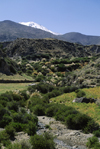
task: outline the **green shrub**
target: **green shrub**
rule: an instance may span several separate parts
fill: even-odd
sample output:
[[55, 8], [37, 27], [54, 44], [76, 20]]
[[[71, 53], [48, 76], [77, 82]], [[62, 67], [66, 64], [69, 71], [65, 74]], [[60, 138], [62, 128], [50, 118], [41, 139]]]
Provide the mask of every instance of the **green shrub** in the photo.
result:
[[63, 92], [65, 93], [69, 93], [74, 91], [78, 89], [77, 88], [76, 86], [66, 86], [68, 87], [63, 87]]
[[43, 81], [45, 77], [42, 75], [38, 75], [35, 80], [37, 81], [35, 82], [38, 82]]
[[10, 95], [9, 97], [9, 92], [7, 92], [0, 95], [0, 100], [8, 101], [12, 101], [13, 99]]
[[28, 89], [32, 94], [37, 88], [38, 91], [44, 94], [45, 94], [52, 91], [52, 89], [53, 91], [55, 87], [52, 85], [51, 85], [44, 83], [38, 83], [37, 85], [31, 86], [28, 87]]
[[39, 116], [43, 116], [45, 113], [45, 109], [42, 105], [39, 104], [37, 105], [33, 108], [34, 115], [35, 114]]
[[47, 93], [48, 98], [50, 99], [50, 98], [58, 96], [62, 94], [62, 91], [58, 89], [59, 90], [55, 89], [51, 92]]
[[5, 100], [0, 99], [0, 105], [3, 105], [1, 106], [6, 107], [7, 103]]
[[20, 149], [32, 149], [32, 146], [28, 140], [23, 140], [18, 143], [20, 143], [22, 148]]
[[45, 128], [51, 129], [50, 125], [45, 125]]
[[8, 91], [0, 95], [0, 99], [3, 98], [3, 100], [8, 101], [12, 101], [13, 99], [13, 92], [11, 91], [8, 92]]
[[85, 128], [84, 127], [84, 131], [85, 133], [90, 132], [92, 133], [94, 131], [99, 130], [99, 124], [97, 124], [94, 120], [90, 118], [90, 119], [87, 124]]
[[79, 90], [76, 91], [76, 95], [78, 98], [82, 97], [86, 95], [84, 91], [79, 89]]
[[15, 110], [13, 111], [18, 112], [19, 107], [18, 102], [14, 101], [10, 102], [9, 103], [8, 101], [7, 106], [9, 110]]
[[45, 112], [46, 116], [48, 116], [52, 117], [56, 115], [56, 113], [59, 109], [59, 108], [58, 104], [49, 104], [46, 108]]
[[1, 120], [0, 123], [0, 127], [4, 127], [3, 128], [7, 125], [12, 121], [12, 117], [7, 114], [6, 114], [4, 115], [3, 115]]
[[89, 137], [88, 141], [86, 145], [88, 148], [99, 149], [100, 148], [100, 144], [98, 138], [95, 136], [94, 136], [90, 138]]
[[57, 65], [58, 67], [58, 71], [62, 71], [60, 72], [65, 71], [66, 71], [66, 66], [62, 63]]
[[65, 118], [70, 115], [73, 114], [77, 114], [79, 112], [77, 111], [73, 108], [71, 107], [67, 107], [63, 105], [58, 111], [55, 116], [56, 120], [64, 121], [65, 123]]
[[22, 147], [20, 143], [16, 143], [12, 144], [8, 146], [7, 145], [7, 149], [22, 149]]
[[30, 121], [27, 126], [27, 130], [25, 131], [29, 134], [27, 135], [34, 136], [32, 135], [36, 134], [37, 127], [36, 124]]
[[55, 145], [53, 141], [53, 138], [50, 134], [46, 133], [42, 134], [44, 135], [36, 135], [32, 136], [30, 140], [32, 145], [33, 145], [33, 149], [55, 149]]
[[0, 131], [0, 143], [1, 143], [5, 146], [7, 146], [11, 143], [9, 139], [10, 137], [5, 130], [4, 131]]
[[19, 94], [14, 93], [12, 94], [13, 98], [14, 101], [19, 101], [23, 99], [21, 95]]
[[28, 102], [28, 108], [32, 109], [32, 112], [34, 107], [34, 106], [38, 105], [38, 104], [42, 106], [44, 105], [43, 98], [42, 100], [39, 96], [35, 95], [36, 96], [31, 97]]
[[14, 113], [13, 116], [14, 123], [15, 122], [19, 122], [20, 123], [27, 124], [29, 119], [31, 118], [30, 115], [31, 114], [19, 112], [18, 113]]
[[29, 95], [27, 94], [26, 90], [22, 90], [24, 91], [20, 91], [20, 93], [26, 101], [27, 100], [29, 99]]
[[76, 113], [78, 114], [71, 114], [66, 117], [65, 122], [68, 128], [73, 129], [78, 129], [76, 130], [80, 129], [84, 131], [86, 133], [91, 132], [91, 134], [94, 130], [98, 130], [99, 129], [99, 125], [93, 121], [90, 117], [84, 114]]
[[15, 136], [15, 130], [13, 126], [12, 125], [8, 125], [5, 127], [5, 131], [7, 132], [7, 135], [8, 133], [11, 138]]
[[23, 131], [25, 131], [27, 127], [27, 124], [24, 124], [16, 122], [13, 122], [9, 124], [18, 132]]
[[94, 136], [99, 137], [100, 137], [100, 129], [98, 130], [97, 130], [93, 132]]

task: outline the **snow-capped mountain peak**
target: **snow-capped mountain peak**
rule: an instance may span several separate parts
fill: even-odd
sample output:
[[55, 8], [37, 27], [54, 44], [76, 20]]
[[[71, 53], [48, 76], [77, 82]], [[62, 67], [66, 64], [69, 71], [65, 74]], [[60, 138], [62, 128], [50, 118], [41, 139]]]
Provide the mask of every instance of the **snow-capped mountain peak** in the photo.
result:
[[60, 35], [57, 33], [55, 33], [50, 30], [49, 30], [43, 26], [38, 24], [34, 22], [18, 22], [23, 25], [32, 27], [38, 29], [45, 30], [43, 31], [49, 32], [55, 35]]

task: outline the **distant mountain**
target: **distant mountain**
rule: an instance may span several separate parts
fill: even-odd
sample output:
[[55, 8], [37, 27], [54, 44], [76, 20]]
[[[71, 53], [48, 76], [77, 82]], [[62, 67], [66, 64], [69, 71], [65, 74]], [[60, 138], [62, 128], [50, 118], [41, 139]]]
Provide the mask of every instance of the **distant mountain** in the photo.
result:
[[84, 35], [80, 33], [74, 32], [68, 33], [61, 35], [55, 35], [55, 34], [45, 30], [45, 32], [41, 26], [42, 29], [38, 29], [38, 25], [35, 26], [37, 27], [32, 27], [23, 25], [18, 23], [13, 22], [13, 21], [6, 20], [1, 22], [0, 23], [0, 42], [8, 41], [12, 41], [18, 38], [28, 38], [35, 39], [52, 38], [57, 39], [70, 42], [74, 43], [78, 43], [84, 45], [100, 45], [100, 36], [92, 36]]
[[57, 33], [55, 33], [50, 30], [49, 30], [45, 27], [34, 22], [18, 22], [23, 25], [32, 27], [38, 29], [45, 30], [43, 31], [49, 32], [55, 35], [60, 35]]
[[53, 33], [48, 32], [38, 29], [30, 27], [23, 25], [22, 25], [18, 23], [13, 22], [13, 21], [6, 20], [1, 22], [0, 23], [0, 42], [6, 41], [10, 41], [14, 40], [18, 38], [34, 38], [32, 39], [41, 38], [53, 38], [56, 36], [52, 34]]
[[59, 34], [58, 39], [60, 39], [70, 42], [75, 43], [79, 43], [85, 45], [95, 45], [93, 44], [98, 45], [100, 45], [100, 36], [93, 36], [85, 35], [80, 33], [74, 32], [69, 32], [71, 33], [67, 33], [63, 35], [60, 35]]

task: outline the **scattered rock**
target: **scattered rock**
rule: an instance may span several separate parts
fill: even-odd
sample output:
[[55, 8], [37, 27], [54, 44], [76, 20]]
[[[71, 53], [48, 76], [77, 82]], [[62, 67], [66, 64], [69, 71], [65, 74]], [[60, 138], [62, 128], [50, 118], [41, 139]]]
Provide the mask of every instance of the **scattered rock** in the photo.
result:
[[76, 98], [72, 101], [74, 102], [81, 103], [85, 102], [83, 103], [94, 103], [98, 100], [93, 98], [79, 97], [81, 98]]
[[[87, 149], [86, 144], [88, 138], [94, 136], [91, 134], [85, 134], [81, 132], [83, 131], [79, 130], [71, 130], [66, 128], [65, 125], [58, 121], [57, 121], [53, 118], [49, 118], [45, 116], [45, 119], [43, 119], [43, 116], [38, 116], [38, 118], [39, 122], [43, 123], [45, 125], [49, 124], [51, 129], [50, 130], [45, 128], [45, 132], [46, 131], [56, 137], [55, 140], [56, 145], [56, 149]], [[44, 132], [42, 131], [44, 130], [40, 129], [40, 134]]]

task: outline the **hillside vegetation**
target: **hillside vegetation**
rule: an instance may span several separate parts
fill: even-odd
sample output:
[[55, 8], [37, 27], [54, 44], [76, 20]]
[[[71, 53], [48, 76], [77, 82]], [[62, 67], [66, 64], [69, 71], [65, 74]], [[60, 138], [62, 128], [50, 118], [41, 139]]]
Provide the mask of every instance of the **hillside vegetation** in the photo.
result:
[[[61, 121], [65, 124], [67, 128], [72, 129], [81, 130], [85, 133], [95, 133], [97, 130], [100, 137], [100, 115], [99, 117], [100, 109], [100, 97], [99, 93], [100, 87], [100, 59], [99, 46], [83, 46], [78, 44], [70, 43], [58, 40], [52, 39], [34, 39], [18, 39], [14, 41], [6, 44], [2, 42], [1, 51], [1, 64], [4, 61], [9, 71], [9, 77], [3, 69], [4, 65], [0, 65], [2, 66], [0, 71], [1, 75], [0, 76], [16, 79], [22, 79], [26, 78], [30, 80], [32, 79], [33, 83], [26, 87], [22, 89], [15, 90], [15, 86], [10, 89], [13, 91], [5, 92], [1, 92], [0, 97], [0, 106], [1, 116], [0, 127], [5, 129], [0, 135], [0, 143], [9, 148], [11, 148], [11, 139], [15, 137], [15, 132], [23, 131], [29, 135], [31, 142], [27, 145], [34, 147], [38, 145], [38, 142], [36, 141], [34, 145], [34, 140], [39, 140], [41, 145], [41, 140], [47, 140], [46, 142], [44, 141], [43, 146], [46, 146], [46, 148], [52, 144], [52, 148], [54, 149], [55, 147], [52, 136], [49, 136], [49, 134], [45, 135], [39, 137], [36, 133], [38, 121], [36, 115], [41, 116], [45, 115], [56, 119]], [[76, 98], [81, 98], [85, 97], [89, 102], [84, 103], [72, 102]], [[22, 148], [22, 145], [20, 142], [17, 146], [20, 145]], [[10, 69], [10, 65], [14, 70]], [[21, 86], [20, 82], [19, 84], [20, 88]], [[13, 85], [12, 83], [9, 88]], [[4, 141], [7, 140], [7, 143]], [[6, 136], [5, 138], [2, 136]]]

